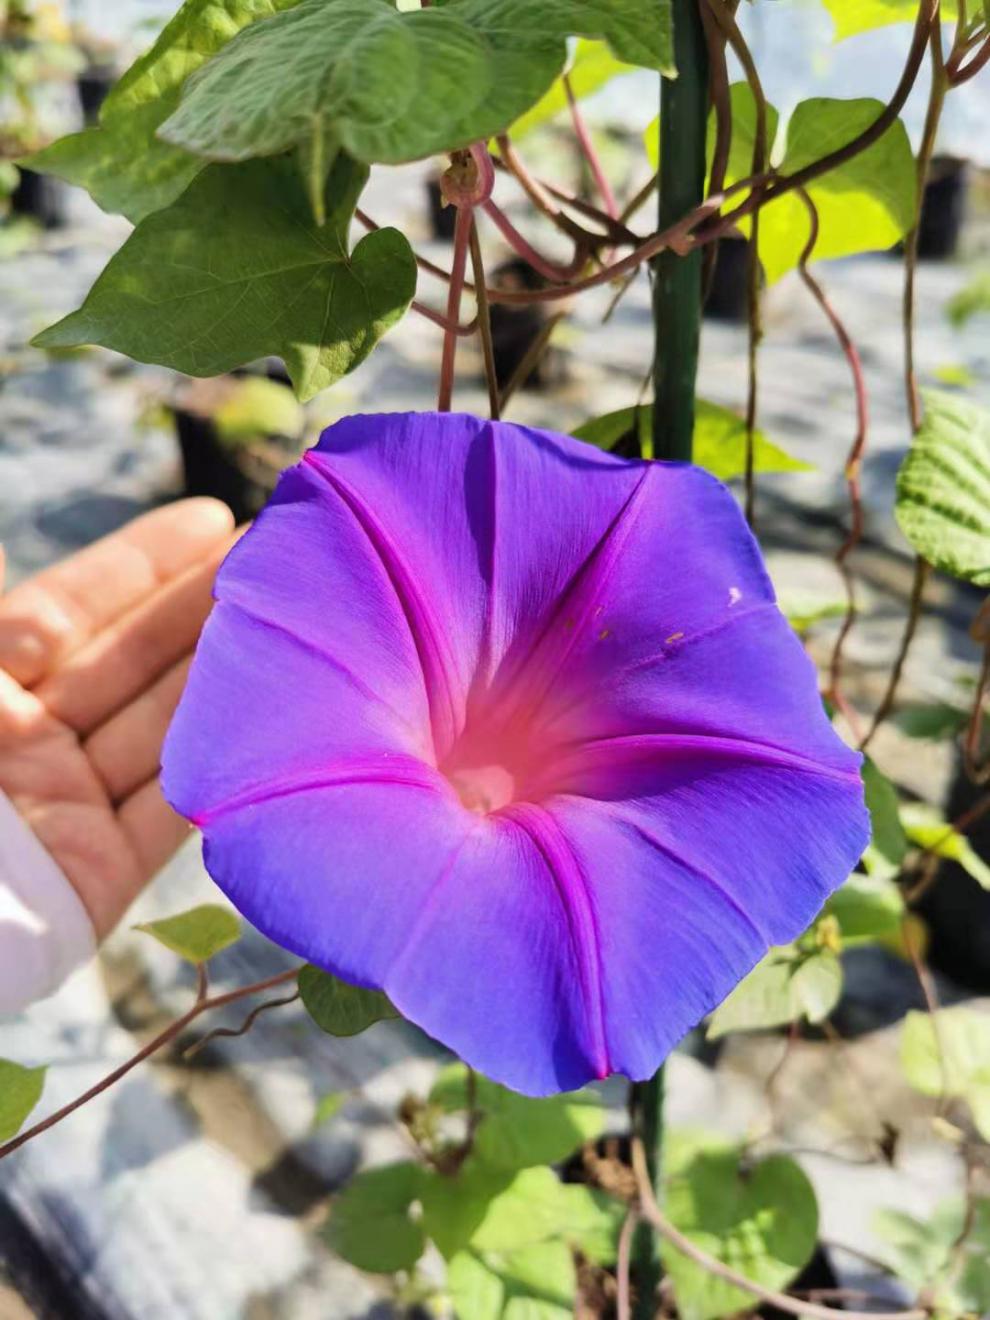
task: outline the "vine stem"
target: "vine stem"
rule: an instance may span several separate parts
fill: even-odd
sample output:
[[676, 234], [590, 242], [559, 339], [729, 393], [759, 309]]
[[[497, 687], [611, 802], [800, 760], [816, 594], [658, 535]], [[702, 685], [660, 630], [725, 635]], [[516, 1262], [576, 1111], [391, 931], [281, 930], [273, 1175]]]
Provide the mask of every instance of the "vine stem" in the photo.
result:
[[[529, 170], [519, 155], [507, 134], [502, 134], [496, 140], [500, 152], [494, 163], [514, 178], [537, 211], [577, 243], [594, 244], [600, 237], [585, 229], [555, 204], [559, 201], [581, 210], [592, 219], [608, 225], [617, 224], [591, 206], [579, 205], [578, 200], [566, 192], [536, 178]], [[633, 237], [626, 229], [624, 242]]]
[[963, 744], [965, 769], [970, 781], [979, 786], [985, 784], [990, 776], [990, 762], [981, 759], [981, 750], [983, 742], [983, 715], [985, 698], [990, 682], [990, 643], [985, 641], [982, 662]]
[[453, 334], [463, 337], [473, 335], [478, 328], [476, 321], [463, 324], [453, 325], [447, 321], [443, 314], [421, 302], [415, 300], [410, 304], [413, 310], [444, 330], [450, 330]]
[[446, 317], [448, 325], [444, 332], [438, 392], [437, 411], [448, 412], [451, 408], [458, 335], [454, 328], [459, 324], [460, 303], [465, 281], [465, 275], [469, 246], [470, 234], [474, 224], [473, 207], [466, 204], [457, 206], [454, 239], [454, 247]]
[[717, 22], [711, 5], [704, 2], [701, 6], [701, 14], [708, 50], [709, 78], [709, 90], [716, 129], [710, 169], [709, 192], [720, 192], [724, 185], [730, 156], [732, 136], [732, 106], [726, 54], [726, 36]]
[[720, 218], [719, 228], [722, 233], [737, 224], [740, 219], [785, 193], [806, 185], [812, 180], [861, 154], [893, 126], [916, 81], [933, 26], [937, 26], [940, 0], [923, 0], [918, 12], [907, 59], [896, 89], [876, 119], [852, 140], [789, 175], [778, 174], [762, 195], [754, 191], [731, 212]]
[[239, 1027], [233, 1028], [222, 1027], [214, 1029], [193, 1043], [183, 1051], [182, 1057], [187, 1060], [193, 1059], [217, 1039], [228, 1038], [238, 1038], [248, 1033], [260, 1017], [275, 1009], [288, 1006], [300, 999], [300, 993], [297, 988], [292, 994], [265, 1001], [255, 1007], [246, 1017]]
[[924, 126], [916, 165], [916, 207], [913, 225], [905, 240], [903, 301], [902, 306], [904, 346], [904, 374], [907, 402], [912, 432], [916, 434], [922, 423], [922, 409], [918, 390], [914, 351], [915, 331], [915, 281], [918, 251], [918, 236], [924, 192], [948, 86], [940, 26], [937, 22], [930, 32], [932, 79]]
[[638, 1216], [635, 1210], [630, 1209], [623, 1223], [618, 1240], [616, 1272], [617, 1288], [616, 1308], [617, 1320], [630, 1320], [631, 1313], [630, 1300], [630, 1259], [633, 1236], [638, 1222]]
[[851, 514], [849, 532], [836, 553], [835, 560], [843, 579], [847, 601], [846, 612], [832, 654], [830, 663], [829, 694], [850, 721], [855, 738], [860, 738], [855, 712], [842, 695], [840, 689], [843, 647], [858, 615], [854, 581], [847, 559], [863, 537], [863, 512], [861, 486], [861, 466], [868, 438], [869, 420], [868, 394], [860, 355], [852, 338], [821, 283], [811, 272], [809, 266], [819, 236], [819, 217], [816, 205], [805, 189], [798, 189], [798, 195], [808, 211], [810, 225], [809, 237], [798, 263], [799, 275], [830, 323], [849, 366], [853, 382], [856, 404], [856, 429], [845, 467]]
[[[728, 168], [732, 139], [732, 108], [727, 59], [727, 41], [724, 32], [716, 21], [711, 5], [702, 0], [700, 12], [708, 50], [709, 80], [709, 95], [715, 127], [707, 187], [709, 195], [723, 191]], [[713, 285], [719, 244], [715, 242], [705, 248], [703, 257], [702, 296], [703, 306]]]
[[[938, 851], [955, 833], [964, 834], [990, 811], [990, 793], [985, 793], [965, 811], [955, 818], [940, 835], [930, 841], [920, 852], [913, 868], [922, 872], [916, 883], [903, 894], [908, 905], [915, 905], [934, 882], [943, 860]], [[902, 872], [898, 879], [901, 884], [909, 877]]]
[[915, 635], [922, 611], [924, 589], [928, 579], [929, 564], [919, 556], [916, 560], [908, 614], [902, 639], [886, 689], [865, 737], [859, 744], [859, 751], [865, 751], [893, 707], [906, 660]]
[[197, 990], [195, 1002], [187, 1012], [174, 1021], [128, 1060], [77, 1098], [22, 1133], [0, 1146], [0, 1160], [12, 1154], [29, 1141], [58, 1124], [82, 1106], [108, 1089], [137, 1066], [177, 1037], [187, 1027], [204, 1013], [227, 1006], [251, 995], [275, 988], [297, 978], [299, 969], [295, 968], [246, 986], [214, 996], [208, 996], [208, 983], [205, 965], [197, 966]]
[[595, 182], [596, 187], [607, 214], [613, 219], [618, 218], [619, 210], [614, 194], [595, 147], [588, 128], [575, 96], [569, 74], [564, 73], [563, 82], [575, 135]]
[[765, 1303], [796, 1317], [811, 1317], [815, 1320], [884, 1320], [929, 1320], [930, 1313], [927, 1309], [915, 1308], [894, 1312], [858, 1312], [850, 1310], [840, 1311], [766, 1288], [705, 1252], [666, 1218], [656, 1200], [647, 1165], [647, 1158], [642, 1144], [635, 1136], [632, 1143], [632, 1161], [637, 1183], [640, 1213], [665, 1240], [709, 1274], [745, 1291]]
[[577, 245], [575, 256], [567, 266], [545, 259], [518, 230], [509, 218], [491, 198], [482, 204], [482, 208], [499, 230], [512, 249], [538, 273], [553, 283], [561, 284], [574, 277], [585, 264], [585, 257], [580, 244]]
[[946, 1044], [939, 1014], [940, 1005], [933, 979], [923, 960], [923, 956], [905, 913], [901, 919], [901, 938], [916, 976], [925, 1003], [925, 1007], [931, 1024], [940, 1076], [940, 1088], [935, 1110], [943, 1116], [949, 1099], [950, 1078], [948, 1069]]
[[[522, 305], [560, 299], [605, 284], [637, 269], [643, 263], [666, 253], [688, 254], [734, 230], [740, 220], [785, 193], [794, 190], [862, 153], [892, 127], [915, 83], [937, 13], [939, 0], [923, 0], [915, 25], [910, 51], [895, 92], [874, 121], [851, 141], [789, 175], [761, 173], [735, 182], [728, 188], [699, 201], [693, 209], [680, 209], [676, 221], [640, 242], [629, 255], [591, 275], [550, 288], [531, 290], [486, 290], [491, 304]], [[553, 205], [549, 192], [560, 195], [558, 190], [544, 188], [526, 172], [504, 136], [498, 140], [504, 163], [524, 186], [534, 203], [563, 229], [568, 227], [569, 218]], [[607, 230], [606, 241], [627, 243], [636, 239], [624, 226], [571, 197], [567, 203], [620, 230], [618, 236]], [[417, 255], [418, 267], [449, 283], [454, 275], [427, 259]], [[740, 191], [748, 194], [739, 205], [723, 215], [721, 209], [730, 197]], [[600, 246], [602, 239], [575, 226], [567, 231]], [[369, 228], [378, 228], [359, 210], [355, 217]], [[473, 286], [462, 281], [462, 289], [474, 293]], [[692, 10], [692, 26], [701, 22]], [[704, 49], [699, 45], [700, 57], [704, 61]]]
[[[754, 521], [755, 503], [755, 438], [758, 403], [758, 349], [762, 337], [760, 283], [759, 240], [759, 208], [752, 214], [747, 267], [747, 327], [748, 333], [747, 364], [748, 380], [745, 419], [746, 448], [745, 453], [745, 515], [751, 527]], [[705, 0], [709, 12], [742, 66], [753, 97], [755, 110], [755, 128], [751, 172], [754, 177], [763, 176], [769, 151], [768, 132], [768, 106], [755, 63], [730, 8], [720, 0]], [[717, 160], [712, 163], [721, 167], [722, 163]]]
[[618, 219], [620, 223], [625, 224], [649, 199], [657, 189], [659, 182], [659, 172], [655, 172], [651, 177], [624, 206]]
[[990, 60], [990, 37], [984, 41], [977, 54], [967, 64], [954, 68], [950, 75], [951, 86], [956, 87], [968, 81], [983, 69]]
[[527, 381], [550, 347], [552, 336], [557, 326], [566, 315], [565, 311], [557, 311], [546, 320], [538, 333], [530, 343], [499, 396], [499, 411], [504, 412], [516, 391]]
[[486, 382], [488, 388], [490, 415], [492, 420], [499, 420], [501, 411], [489, 306], [487, 295], [483, 258], [477, 226], [472, 220], [469, 238], [470, 253], [475, 285], [478, 311], [476, 320], [481, 343]]
[[[904, 384], [912, 434], [917, 434], [923, 422], [922, 408], [917, 383], [914, 352], [915, 328], [915, 276], [917, 261], [918, 234], [924, 191], [948, 85], [943, 54], [941, 34], [936, 3], [934, 23], [930, 27], [928, 38], [932, 62], [932, 80], [922, 140], [917, 161], [917, 193], [915, 222], [905, 242], [905, 272], [903, 302], [904, 351]], [[921, 616], [924, 589], [929, 573], [929, 566], [919, 555], [916, 559], [908, 614], [900, 646], [885, 691], [865, 737], [860, 743], [860, 751], [865, 750], [894, 706], [904, 668]]]

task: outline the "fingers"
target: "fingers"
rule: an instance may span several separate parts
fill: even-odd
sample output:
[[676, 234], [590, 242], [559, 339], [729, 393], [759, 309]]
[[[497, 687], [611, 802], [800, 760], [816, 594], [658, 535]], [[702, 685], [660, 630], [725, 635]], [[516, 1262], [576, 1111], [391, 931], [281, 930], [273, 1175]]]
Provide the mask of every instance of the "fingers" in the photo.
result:
[[[192, 826], [172, 810], [163, 797], [157, 777], [143, 785], [120, 806], [118, 813], [119, 822], [137, 859], [143, 885], [167, 863], [191, 832]], [[127, 895], [120, 895], [120, 904], [110, 923], [111, 928], [136, 895], [136, 891]]]
[[32, 686], [160, 588], [198, 564], [229, 537], [234, 521], [226, 506], [212, 499], [190, 499], [156, 509], [13, 589], [0, 603], [0, 665], [24, 686]]
[[191, 662], [191, 656], [186, 656], [125, 707], [96, 729], [84, 743], [84, 751], [104, 785], [111, 800], [118, 803], [158, 773], [163, 738], [184, 686]]
[[34, 690], [51, 714], [85, 736], [140, 695], [170, 667], [193, 649], [212, 604], [212, 584], [218, 567], [233, 538], [213, 549], [204, 563], [178, 577], [103, 631], [69, 658]]

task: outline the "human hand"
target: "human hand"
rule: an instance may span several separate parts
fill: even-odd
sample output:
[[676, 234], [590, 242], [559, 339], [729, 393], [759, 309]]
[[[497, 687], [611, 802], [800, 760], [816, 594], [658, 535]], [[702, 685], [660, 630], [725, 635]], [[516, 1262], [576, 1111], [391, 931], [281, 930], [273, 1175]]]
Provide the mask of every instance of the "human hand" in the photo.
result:
[[210, 499], [189, 499], [157, 509], [20, 585], [0, 600], [0, 785], [76, 889], [101, 939], [110, 931], [145, 884], [177, 849], [190, 828], [164, 801], [158, 782], [160, 751], [167, 726], [182, 691], [194, 646], [211, 605], [213, 575], [233, 539], [233, 520], [225, 505]]

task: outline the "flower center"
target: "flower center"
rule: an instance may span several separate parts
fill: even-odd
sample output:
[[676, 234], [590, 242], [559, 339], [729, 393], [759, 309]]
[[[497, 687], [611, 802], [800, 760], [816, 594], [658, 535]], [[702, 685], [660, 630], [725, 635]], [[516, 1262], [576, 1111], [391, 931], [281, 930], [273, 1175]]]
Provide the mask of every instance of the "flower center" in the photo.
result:
[[449, 774], [449, 778], [462, 803], [469, 810], [482, 815], [497, 811], [510, 803], [515, 795], [516, 782], [514, 776], [502, 765], [492, 764], [481, 766], [460, 768]]

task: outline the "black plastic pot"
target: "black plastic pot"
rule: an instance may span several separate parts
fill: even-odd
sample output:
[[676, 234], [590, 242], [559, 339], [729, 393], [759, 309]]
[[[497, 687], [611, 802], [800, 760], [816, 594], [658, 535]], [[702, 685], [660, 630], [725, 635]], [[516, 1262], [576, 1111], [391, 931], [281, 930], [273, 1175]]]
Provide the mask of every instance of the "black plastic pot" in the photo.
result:
[[[800, 1295], [818, 1291], [835, 1292], [839, 1290], [841, 1281], [835, 1273], [824, 1249], [819, 1245], [812, 1258], [789, 1287], [789, 1291]], [[788, 1320], [790, 1313], [786, 1313], [769, 1304], [763, 1304], [755, 1314], [766, 1320]], [[840, 1313], [845, 1309], [841, 1298], [830, 1298], [829, 1307]]]
[[[990, 895], [956, 863], [947, 861], [942, 864], [937, 881], [921, 899], [917, 909], [928, 925], [930, 940], [927, 957], [930, 966], [967, 990], [980, 994], [990, 994]], [[982, 797], [987, 788], [973, 785], [965, 775], [960, 759], [946, 808], [946, 818], [952, 820], [972, 808]], [[990, 817], [982, 815], [966, 833], [974, 849], [984, 861], [990, 860]]]
[[[522, 363], [528, 351], [544, 330], [548, 317], [545, 304], [536, 303], [522, 306], [493, 303], [490, 308], [490, 314], [496, 377], [500, 388], [504, 389]], [[547, 282], [523, 260], [516, 258], [499, 265], [491, 274], [492, 287], [516, 291], [544, 288]], [[542, 389], [561, 383], [567, 376], [565, 360], [559, 350], [551, 349], [544, 353], [525, 379], [519, 383], [519, 388]]]
[[10, 198], [11, 211], [15, 214], [33, 219], [44, 228], [49, 230], [61, 227], [66, 223], [66, 191], [61, 181], [49, 175], [41, 174], [27, 168], [19, 167], [19, 181]]
[[241, 451], [236, 447], [224, 444], [212, 419], [175, 407], [173, 413], [183, 466], [185, 494], [191, 496], [209, 496], [219, 499], [229, 506], [238, 524], [255, 517], [271, 494], [272, 484], [261, 482], [246, 469]]
[[457, 207], [444, 205], [438, 177], [430, 177], [426, 183], [427, 204], [431, 235], [435, 240], [452, 241], [454, 237]]
[[713, 267], [707, 277], [707, 285], [703, 311], [705, 316], [711, 319], [732, 322], [746, 322], [748, 313], [748, 287], [750, 242], [742, 237], [729, 235], [717, 243]]
[[77, 92], [85, 123], [93, 126], [98, 120], [100, 108], [116, 79], [115, 71], [95, 65], [77, 76]]
[[955, 157], [940, 155], [933, 158], [923, 196], [918, 233], [918, 257], [930, 260], [942, 260], [955, 256], [964, 222], [968, 184], [968, 161]]

